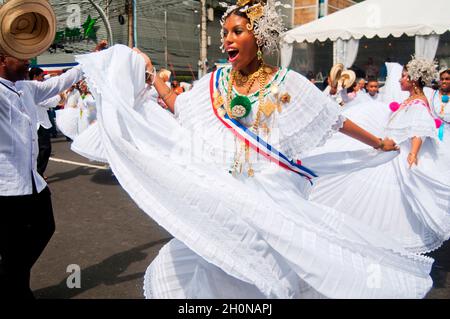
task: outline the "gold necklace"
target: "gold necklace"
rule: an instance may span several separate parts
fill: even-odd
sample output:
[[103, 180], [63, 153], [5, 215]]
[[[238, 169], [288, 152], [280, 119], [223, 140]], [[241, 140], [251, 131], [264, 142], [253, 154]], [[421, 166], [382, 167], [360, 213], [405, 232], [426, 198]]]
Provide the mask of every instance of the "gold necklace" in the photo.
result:
[[[265, 86], [266, 86], [270, 68], [263, 68], [263, 64], [258, 71], [253, 74], [258, 73], [254, 80], [252, 84], [258, 79], [259, 83], [258, 112], [257, 110], [256, 118], [251, 128], [252, 131], [257, 134], [259, 128], [262, 112], [263, 114], [263, 108], [265, 92]], [[242, 173], [242, 164], [240, 160], [243, 149], [245, 152], [245, 162], [248, 166], [247, 173], [249, 177], [254, 177], [254, 171], [251, 164], [250, 160], [250, 148], [248, 144], [241, 140], [240, 150], [236, 152], [234, 164], [229, 172], [234, 175], [238, 173]], [[227, 108], [226, 110], [230, 118], [233, 118], [231, 111], [231, 105], [233, 85], [235, 81], [237, 72], [233, 70], [231, 73], [230, 78], [228, 85], [227, 100]]]
[[260, 76], [263, 73], [264, 69], [264, 63], [262, 63], [256, 71], [251, 74], [247, 75], [243, 75], [240, 71], [234, 71], [235, 73], [235, 84], [240, 87], [246, 87], [247, 91], [247, 95], [249, 93], [254, 83]]

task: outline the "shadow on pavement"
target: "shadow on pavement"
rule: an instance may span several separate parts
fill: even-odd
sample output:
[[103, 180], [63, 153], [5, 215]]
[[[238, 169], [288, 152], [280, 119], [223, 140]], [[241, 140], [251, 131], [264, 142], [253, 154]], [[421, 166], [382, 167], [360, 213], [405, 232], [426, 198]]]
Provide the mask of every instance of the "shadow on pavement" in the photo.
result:
[[109, 170], [97, 170], [91, 178], [91, 181], [97, 184], [108, 185], [119, 185], [119, 183], [113, 173], [111, 169], [107, 169]]
[[92, 175], [95, 170], [97, 170], [96, 168], [84, 167], [80, 166], [72, 170], [54, 174], [48, 177], [47, 183], [49, 184], [58, 182], [74, 178], [81, 175]]
[[69, 140], [64, 137], [65, 138], [59, 137], [55, 138], [52, 138], [51, 141], [52, 144], [59, 143], [69, 143], [67, 142], [71, 143], [72, 141], [73, 140]]
[[113, 285], [132, 280], [144, 277], [144, 272], [124, 276], [120, 276], [132, 263], [145, 260], [148, 254], [144, 251], [154, 246], [165, 244], [171, 240], [171, 238], [167, 238], [141, 245], [126, 251], [110, 256], [98, 264], [89, 267], [81, 270], [81, 288], [70, 289], [67, 287], [66, 278], [56, 285], [43, 288], [33, 291], [35, 298], [66, 299], [72, 298], [82, 293], [98, 286], [102, 284], [107, 285]]

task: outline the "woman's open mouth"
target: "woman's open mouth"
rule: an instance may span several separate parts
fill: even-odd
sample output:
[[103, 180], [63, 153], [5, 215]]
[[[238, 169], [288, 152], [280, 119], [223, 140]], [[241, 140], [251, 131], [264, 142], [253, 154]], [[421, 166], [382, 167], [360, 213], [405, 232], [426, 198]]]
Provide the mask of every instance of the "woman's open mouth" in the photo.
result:
[[229, 56], [228, 60], [231, 64], [232, 63], [236, 60], [239, 55], [239, 50], [237, 49], [231, 49], [231, 48], [227, 50], [228, 56]]

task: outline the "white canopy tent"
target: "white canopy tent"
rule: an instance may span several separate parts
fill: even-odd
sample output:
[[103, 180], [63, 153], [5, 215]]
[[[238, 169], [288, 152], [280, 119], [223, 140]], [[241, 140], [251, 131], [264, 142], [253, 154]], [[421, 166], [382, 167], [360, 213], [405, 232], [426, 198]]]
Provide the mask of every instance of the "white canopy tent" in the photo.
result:
[[329, 39], [334, 42], [334, 63], [342, 63], [348, 68], [352, 66], [357, 56], [359, 41], [362, 37], [372, 38], [376, 36], [383, 38], [390, 36], [399, 37], [404, 34], [416, 37], [415, 47], [416, 55], [431, 59], [435, 57], [440, 35], [450, 30], [450, 20], [448, 15], [450, 0], [430, 0], [426, 2], [422, 0], [367, 0], [360, 3], [304, 25], [295, 28], [287, 32], [282, 36], [281, 47], [281, 64], [286, 67], [290, 64], [292, 57], [294, 42], [307, 42], [312, 43], [316, 41], [324, 42]]

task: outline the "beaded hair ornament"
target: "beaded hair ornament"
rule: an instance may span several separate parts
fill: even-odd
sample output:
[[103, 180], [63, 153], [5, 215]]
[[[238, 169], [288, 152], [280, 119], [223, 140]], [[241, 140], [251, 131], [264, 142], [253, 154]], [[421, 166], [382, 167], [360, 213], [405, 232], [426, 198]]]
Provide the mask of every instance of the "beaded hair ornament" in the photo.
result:
[[[234, 10], [239, 9], [240, 12], [246, 13], [249, 20], [247, 27], [248, 30], [252, 31], [256, 39], [258, 47], [262, 47], [267, 52], [278, 49], [277, 47], [281, 33], [285, 30], [282, 20], [282, 16], [277, 10], [278, 7], [290, 8], [290, 5], [283, 5], [280, 1], [268, 0], [266, 2], [259, 0], [238, 0], [236, 4], [232, 5], [222, 2], [218, 4], [227, 9], [222, 17], [221, 22], [223, 28], [226, 19]], [[222, 29], [221, 34], [222, 43], [221, 48], [224, 53], [224, 34]]]
[[438, 65], [436, 61], [429, 60], [420, 57], [412, 56], [412, 60], [406, 65], [407, 72], [411, 80], [416, 81], [421, 80], [426, 86], [430, 86], [435, 79], [436, 81], [439, 77], [438, 69]]

